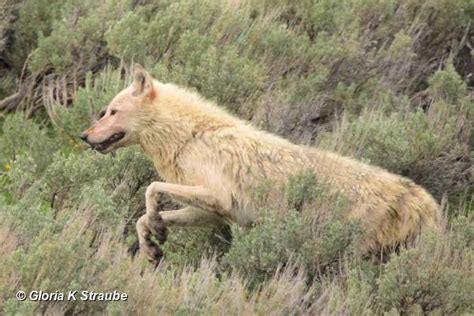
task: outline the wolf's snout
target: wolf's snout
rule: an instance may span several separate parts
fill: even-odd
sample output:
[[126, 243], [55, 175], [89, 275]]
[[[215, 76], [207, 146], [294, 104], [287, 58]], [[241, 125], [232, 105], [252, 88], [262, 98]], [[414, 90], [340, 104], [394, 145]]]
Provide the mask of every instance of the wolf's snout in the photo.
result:
[[81, 133], [79, 137], [84, 141], [87, 142], [88, 134], [84, 132], [82, 133]]

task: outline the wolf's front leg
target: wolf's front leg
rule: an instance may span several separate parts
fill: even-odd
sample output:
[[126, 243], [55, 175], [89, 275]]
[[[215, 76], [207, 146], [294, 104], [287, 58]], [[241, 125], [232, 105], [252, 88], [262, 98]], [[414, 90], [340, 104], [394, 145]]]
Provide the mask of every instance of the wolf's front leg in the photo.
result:
[[163, 218], [159, 213], [158, 207], [160, 194], [166, 194], [180, 202], [191, 206], [181, 210], [164, 212], [163, 215], [169, 224], [183, 226], [207, 225], [205, 224], [217, 225], [223, 222], [222, 215], [227, 215], [231, 207], [231, 199], [220, 196], [213, 193], [201, 186], [188, 186], [159, 182], [154, 182], [146, 189], [146, 214], [141, 217], [137, 223], [137, 230], [139, 239], [140, 251], [155, 263], [159, 263], [163, 255], [162, 251], [156, 243], [151, 239], [154, 234], [161, 243], [166, 240], [167, 232], [166, 223]]
[[146, 199], [146, 214], [139, 218], [136, 225], [138, 236], [140, 251], [147, 256], [149, 260], [157, 264], [162, 260], [163, 253], [156, 242], [151, 239], [154, 235], [160, 244], [165, 243], [167, 236], [167, 229], [162, 217], [159, 213], [161, 211], [160, 206], [159, 194], [151, 194], [147, 188]]

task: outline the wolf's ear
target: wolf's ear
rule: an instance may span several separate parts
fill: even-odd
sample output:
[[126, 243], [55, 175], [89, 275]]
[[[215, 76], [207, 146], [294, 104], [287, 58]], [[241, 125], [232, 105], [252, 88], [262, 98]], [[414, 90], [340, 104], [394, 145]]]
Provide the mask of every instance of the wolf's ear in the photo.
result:
[[135, 64], [133, 68], [133, 75], [134, 79], [133, 84], [134, 89], [133, 96], [145, 96], [153, 99], [156, 95], [155, 87], [154, 87], [152, 78], [144, 68], [139, 64]]

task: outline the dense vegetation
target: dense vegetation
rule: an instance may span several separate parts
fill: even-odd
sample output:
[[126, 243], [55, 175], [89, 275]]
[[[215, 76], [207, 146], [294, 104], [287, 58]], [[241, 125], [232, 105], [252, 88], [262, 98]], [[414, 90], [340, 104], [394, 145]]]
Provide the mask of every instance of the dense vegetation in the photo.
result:
[[[110, 0], [106, 1], [0, 0], [0, 112], [0, 238], [0, 314], [17, 315], [57, 313], [78, 314], [104, 313], [117, 314], [271, 314], [474, 314], [473, 134], [474, 110], [474, 2], [470, 0], [240, 0], [230, 1], [208, 0]], [[141, 62], [157, 79], [195, 88], [206, 97], [256, 125], [298, 143], [315, 145], [349, 155], [411, 178], [428, 189], [442, 203], [446, 221], [443, 236], [425, 235], [415, 247], [401, 250], [383, 259], [376, 255], [361, 258], [354, 253], [359, 233], [357, 224], [342, 221], [338, 214], [347, 206], [343, 198], [329, 193], [305, 173], [289, 179], [283, 205], [273, 205], [265, 199], [265, 184], [255, 193], [264, 214], [258, 224], [248, 229], [231, 227], [229, 232], [210, 229], [172, 230], [164, 249], [167, 258], [156, 270], [136, 253], [135, 222], [144, 209], [144, 188], [159, 176], [137, 147], [119, 151], [115, 157], [85, 151], [76, 136], [128, 81], [131, 62]], [[128, 302], [20, 302], [15, 299], [17, 289], [50, 291], [87, 290], [128, 292]]]

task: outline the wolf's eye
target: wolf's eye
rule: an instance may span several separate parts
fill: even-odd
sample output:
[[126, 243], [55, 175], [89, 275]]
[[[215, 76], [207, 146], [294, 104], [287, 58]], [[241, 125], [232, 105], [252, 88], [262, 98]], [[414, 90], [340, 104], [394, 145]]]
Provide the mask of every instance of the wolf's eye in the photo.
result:
[[117, 110], [111, 110], [111, 114], [110, 115], [112, 116], [116, 114], [117, 112]]
[[98, 116], [100, 120], [106, 113], [106, 110], [102, 110], [99, 114]]

